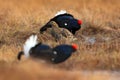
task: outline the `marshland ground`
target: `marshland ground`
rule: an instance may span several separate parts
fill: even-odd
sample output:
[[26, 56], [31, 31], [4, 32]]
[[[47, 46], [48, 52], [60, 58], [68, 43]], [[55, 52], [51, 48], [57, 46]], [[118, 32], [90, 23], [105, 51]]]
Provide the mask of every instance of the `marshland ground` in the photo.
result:
[[[15, 79], [19, 80], [23, 79], [36, 80], [40, 79], [45, 80], [54, 80], [58, 79], [59, 80], [63, 79], [74, 80], [95, 80], [108, 79], [115, 80], [120, 79], [119, 74], [120, 76], [120, 20], [120, 4], [119, 6], [120, 1], [118, 0], [63, 0], [10, 0], [0, 0], [0, 79], [3, 80], [15, 80]], [[75, 18], [81, 19], [83, 22], [81, 30], [78, 31], [74, 36], [78, 39], [69, 44], [76, 43], [80, 46], [77, 52], [73, 56], [63, 63], [57, 65], [47, 64], [49, 63], [44, 63], [41, 61], [30, 60], [26, 60], [25, 61], [24, 56], [22, 61], [17, 61], [17, 56], [18, 52], [22, 50], [23, 45], [26, 39], [33, 33], [38, 35], [39, 39], [39, 41], [41, 41], [52, 46], [56, 46], [54, 45], [59, 44], [70, 42], [68, 41], [63, 41], [56, 43], [53, 39], [46, 35], [41, 37], [39, 33], [39, 29], [56, 14], [59, 10], [66, 10], [70, 13], [73, 14]]]

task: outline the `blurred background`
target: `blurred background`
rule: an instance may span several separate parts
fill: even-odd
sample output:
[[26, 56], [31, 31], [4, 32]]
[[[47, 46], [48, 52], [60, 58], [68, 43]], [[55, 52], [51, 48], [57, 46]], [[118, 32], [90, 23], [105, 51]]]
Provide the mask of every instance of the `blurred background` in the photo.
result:
[[[18, 0], [0, 0], [0, 79], [3, 80], [12, 80], [14, 79], [19, 80], [23, 79], [36, 80], [40, 79], [45, 80], [57, 80], [55, 79], [62, 80], [66, 79], [64, 78], [71, 80], [99, 80], [103, 79], [114, 80], [119, 80], [120, 78], [120, 71], [119, 73], [120, 67], [120, 13], [120, 0]], [[55, 44], [60, 44], [69, 42], [70, 41], [65, 41], [59, 42], [57, 43], [53, 41], [53, 39], [46, 35], [41, 37], [39, 33], [39, 29], [51, 19], [60, 10], [65, 10], [69, 13], [73, 15], [75, 18], [80, 19], [83, 21], [82, 28], [77, 32], [75, 36], [78, 40], [70, 43], [77, 43], [79, 46], [79, 50], [78, 48], [77, 54], [75, 54], [69, 59], [63, 63], [57, 65], [53, 65], [48, 63], [44, 63], [41, 61], [29, 60], [25, 60], [23, 56], [23, 60], [19, 62], [16, 57], [17, 57], [18, 52], [22, 50], [23, 45], [25, 41], [30, 35], [34, 33], [38, 35], [39, 37], [39, 41], [49, 44], [52, 46], [57, 45]]]

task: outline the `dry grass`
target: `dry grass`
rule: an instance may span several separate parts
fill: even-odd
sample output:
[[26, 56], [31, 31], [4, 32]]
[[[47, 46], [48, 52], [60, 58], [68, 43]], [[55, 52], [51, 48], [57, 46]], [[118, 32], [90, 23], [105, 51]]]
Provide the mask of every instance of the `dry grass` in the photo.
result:
[[26, 61], [25, 61], [21, 63], [18, 64], [18, 63], [12, 65], [8, 65], [0, 66], [0, 68], [3, 68], [1, 69], [0, 70], [0, 79], [3, 80], [26, 80], [24, 79], [31, 80], [57, 80], [55, 79], [60, 80], [102, 80], [100, 79], [105, 80], [105, 79], [110, 80], [118, 80], [120, 79], [119, 75], [120, 76], [120, 74], [119, 74], [116, 72], [112, 73], [109, 71], [110, 72], [102, 71], [98, 71], [94, 72], [90, 71], [79, 71], [73, 70], [75, 71], [69, 71], [63, 70], [56, 68], [52, 68], [54, 67], [50, 64], [39, 63], [38, 61], [34, 61], [28, 60]]
[[[88, 70], [92, 71], [100, 70], [119, 71], [120, 69], [120, 57], [119, 59], [120, 53], [120, 9], [119, 0], [74, 0], [74, 4], [73, 5], [73, 0], [40, 0], [19, 0], [21, 1], [15, 0], [0, 0], [0, 54], [0, 79], [4, 80], [9, 79], [13, 80], [13, 76], [16, 79], [23, 79], [19, 77], [25, 77], [26, 75], [26, 79], [40, 79], [47, 80], [60, 79], [60, 80], [67, 76], [67, 79], [72, 80], [95, 80], [101, 78], [100, 80], [102, 79], [111, 78], [115, 79], [116, 77], [113, 73], [95, 72], [94, 74], [90, 74], [93, 73]], [[77, 18], [83, 20], [82, 28], [75, 36], [78, 40], [74, 41], [68, 44], [75, 43], [79, 44], [79, 49], [76, 54], [73, 55], [70, 59], [65, 62], [58, 65], [51, 65], [43, 64], [38, 62], [30, 61], [23, 61], [19, 63], [16, 58], [17, 54], [22, 48], [22, 46], [25, 41], [30, 35], [34, 33], [38, 34], [39, 38], [39, 40], [47, 44], [51, 44], [49, 45], [54, 46], [57, 44], [68, 43], [67, 41], [58, 42], [58, 43], [54, 42], [52, 38], [50, 39], [49, 40], [50, 36], [42, 36], [39, 34], [39, 30], [49, 19], [53, 17], [55, 13], [61, 9], [65, 9], [66, 10], [72, 14]], [[93, 44], [88, 40], [94, 39], [95, 43]], [[7, 74], [11, 74], [12, 70], [13, 71], [13, 75], [9, 75]], [[31, 63], [35, 65], [32, 67]], [[87, 74], [84, 73], [84, 69], [85, 70]], [[32, 70], [36, 70], [33, 73]], [[6, 77], [4, 76], [8, 76], [8, 78]], [[24, 74], [21, 73], [24, 72]], [[51, 66], [49, 67], [46, 66]], [[30, 78], [28, 77], [31, 76]]]

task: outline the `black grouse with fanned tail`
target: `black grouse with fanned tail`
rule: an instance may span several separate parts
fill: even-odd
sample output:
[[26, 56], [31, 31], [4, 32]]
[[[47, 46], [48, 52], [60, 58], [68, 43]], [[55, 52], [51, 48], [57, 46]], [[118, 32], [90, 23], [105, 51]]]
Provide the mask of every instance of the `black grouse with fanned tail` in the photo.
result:
[[[51, 21], [57, 22], [55, 23], [57, 24], [59, 28], [63, 28], [67, 29], [74, 35], [76, 32], [77, 31], [81, 28], [82, 21], [75, 18], [74, 17], [74, 16], [66, 12], [58, 14], [54, 17], [55, 18], [50, 19], [48, 23], [43, 26], [40, 30], [40, 33], [42, 33], [48, 29], [48, 28], [55, 27], [51, 25]], [[58, 11], [58, 13], [59, 13], [59, 12]]]
[[[57, 47], [52, 48], [49, 46], [45, 44], [40, 43], [36, 43], [36, 39], [37, 40], [36, 36], [34, 36], [32, 35], [26, 42], [24, 46], [24, 51], [22, 51], [19, 53], [18, 54], [18, 60], [21, 60], [21, 56], [24, 54], [27, 58], [30, 57], [37, 59], [41, 59], [52, 63], [57, 63], [55, 64], [63, 62], [69, 58], [72, 54], [74, 52], [77, 50], [77, 45], [76, 44], [70, 45], [65, 44], [56, 46]], [[33, 43], [34, 43], [36, 44], [33, 44], [29, 43], [33, 41]]]

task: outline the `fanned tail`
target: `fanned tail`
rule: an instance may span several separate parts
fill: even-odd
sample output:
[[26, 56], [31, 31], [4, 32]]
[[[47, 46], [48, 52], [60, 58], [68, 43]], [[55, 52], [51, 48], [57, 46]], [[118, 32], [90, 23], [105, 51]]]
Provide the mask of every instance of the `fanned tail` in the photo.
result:
[[25, 57], [27, 57], [28, 58], [30, 54], [29, 53], [30, 49], [36, 45], [37, 45], [38, 41], [37, 43], [37, 35], [33, 35], [29, 37], [26, 41], [23, 47], [24, 49], [24, 53]]

